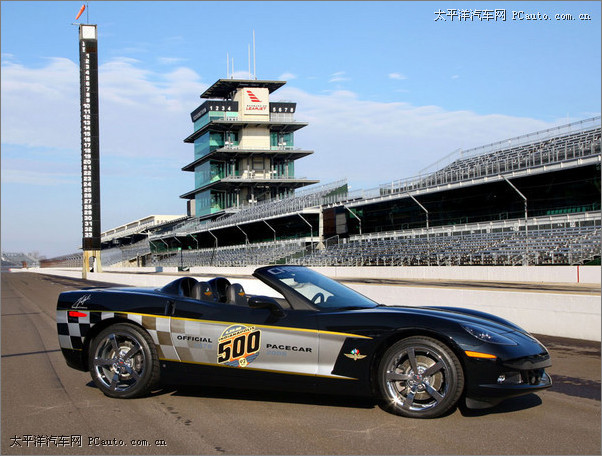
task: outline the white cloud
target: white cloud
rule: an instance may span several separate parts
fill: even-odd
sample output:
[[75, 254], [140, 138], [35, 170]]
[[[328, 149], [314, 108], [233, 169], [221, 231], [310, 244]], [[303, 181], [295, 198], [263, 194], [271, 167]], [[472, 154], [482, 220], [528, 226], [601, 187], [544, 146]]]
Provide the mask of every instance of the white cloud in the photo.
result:
[[52, 58], [45, 67], [37, 69], [27, 68], [19, 64], [3, 62], [2, 67], [1, 106], [2, 143], [33, 146], [68, 148], [78, 144], [80, 136], [79, 127], [79, 70], [75, 62], [62, 58]]
[[339, 71], [332, 74], [328, 82], [330, 83], [339, 82], [349, 81], [350, 79], [349, 77], [345, 76], [347, 72], [343, 71]]
[[160, 57], [157, 59], [158, 63], [165, 65], [169, 65], [178, 64], [183, 62], [187, 59], [182, 58], [172, 57]]
[[3, 184], [21, 184], [39, 186], [55, 186], [57, 185], [78, 183], [81, 180], [79, 174], [51, 173], [43, 171], [34, 171], [27, 169], [3, 168], [2, 171], [2, 180]]
[[407, 76], [404, 75], [400, 73], [389, 73], [388, 77], [391, 79], [396, 80], [404, 80], [408, 79]]
[[248, 69], [246, 70], [241, 70], [233, 72], [230, 73], [230, 77], [234, 79], [250, 79], [253, 77], [251, 76], [250, 75]]
[[[131, 58], [118, 58], [101, 65], [99, 69], [99, 103], [101, 139], [100, 143], [101, 153], [107, 155], [125, 155], [145, 159], [170, 155], [176, 160], [184, 161], [189, 158], [189, 148], [181, 141], [193, 131], [189, 113], [201, 103], [199, 96], [207, 87], [196, 72], [186, 67], [180, 67], [163, 74], [142, 68], [139, 61]], [[14, 63], [2, 63], [2, 143], [25, 146], [80, 150], [79, 99], [79, 66], [68, 59], [54, 58], [41, 68], [28, 68]]]
[[283, 80], [287, 81], [292, 80], [297, 78], [298, 77], [294, 74], [289, 72], [285, 72], [278, 77], [279, 80]]

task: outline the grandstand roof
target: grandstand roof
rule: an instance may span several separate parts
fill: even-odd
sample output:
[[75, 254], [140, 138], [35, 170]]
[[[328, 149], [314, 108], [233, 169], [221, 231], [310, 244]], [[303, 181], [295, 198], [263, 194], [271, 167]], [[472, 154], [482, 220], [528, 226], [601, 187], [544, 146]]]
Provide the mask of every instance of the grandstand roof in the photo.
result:
[[101, 233], [101, 238], [103, 242], [113, 238], [117, 238], [127, 236], [150, 227], [155, 227], [159, 225], [175, 221], [176, 220], [186, 218], [186, 215], [150, 215], [111, 229]]
[[[543, 137], [538, 133], [524, 136], [533, 138], [532, 142], [507, 141], [506, 148], [499, 150], [492, 150], [488, 147], [483, 149], [489, 153], [463, 155], [448, 165], [434, 172], [383, 184], [377, 189], [362, 190], [359, 194], [353, 194], [355, 200], [345, 205], [350, 207], [397, 198], [407, 198], [409, 194], [416, 195], [454, 189], [502, 180], [502, 174], [516, 178], [600, 164], [600, 117], [545, 131], [547, 136]], [[549, 135], [556, 132], [556, 136]], [[473, 151], [482, 149], [477, 147]]]
[[201, 95], [201, 98], [229, 98], [233, 92], [239, 88], [246, 87], [252, 88], [255, 87], [268, 88], [269, 92], [271, 93], [286, 84], [286, 81], [266, 80], [229, 79], [219, 79]]

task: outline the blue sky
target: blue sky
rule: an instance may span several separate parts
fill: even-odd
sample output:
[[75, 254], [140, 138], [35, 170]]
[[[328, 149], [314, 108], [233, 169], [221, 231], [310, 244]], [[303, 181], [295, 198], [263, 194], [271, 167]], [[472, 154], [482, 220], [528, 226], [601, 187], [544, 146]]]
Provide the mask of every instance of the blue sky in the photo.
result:
[[[99, 57], [102, 230], [152, 214], [185, 214], [185, 201], [177, 197], [194, 188], [193, 174], [179, 170], [193, 158], [193, 147], [181, 141], [193, 131], [189, 113], [200, 104], [200, 93], [219, 78], [226, 77], [226, 53], [234, 60], [235, 77], [248, 77], [248, 47], [256, 30], [257, 78], [289, 81], [271, 99], [297, 101], [297, 118], [310, 124], [296, 134], [296, 145], [316, 152], [297, 163], [296, 174], [300, 177], [317, 178], [326, 183], [346, 177], [353, 189], [368, 189], [393, 180], [409, 177], [456, 149], [465, 149], [601, 114], [600, 2], [193, 2], [100, 2], [89, 3], [89, 21], [99, 29]], [[49, 257], [77, 251], [81, 243], [78, 33], [73, 23], [82, 2], [58, 2], [2, 1], [1, 6], [1, 53], [2, 251], [36, 251]], [[506, 20], [479, 20], [487, 9], [505, 13]], [[459, 20], [451, 10], [464, 11], [473, 20]], [[550, 20], [526, 20], [537, 15], [547, 15]], [[573, 20], [556, 20], [556, 14], [573, 16]], [[513, 13], [526, 19], [512, 20]]]

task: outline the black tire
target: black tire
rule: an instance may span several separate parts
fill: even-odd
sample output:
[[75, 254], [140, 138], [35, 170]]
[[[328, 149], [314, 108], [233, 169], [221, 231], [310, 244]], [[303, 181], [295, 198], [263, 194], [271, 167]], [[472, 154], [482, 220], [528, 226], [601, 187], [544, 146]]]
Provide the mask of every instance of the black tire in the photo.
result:
[[104, 329], [92, 340], [89, 350], [88, 365], [93, 382], [107, 396], [117, 398], [131, 398], [146, 395], [157, 383], [159, 379], [159, 362], [154, 343], [146, 331], [134, 325], [126, 323], [117, 323]]
[[435, 339], [427, 337], [418, 336], [408, 338], [397, 342], [387, 349], [380, 361], [377, 374], [377, 379], [382, 407], [386, 410], [399, 415], [415, 418], [433, 418], [442, 415], [455, 406], [461, 395], [464, 387], [464, 376], [462, 367], [457, 357], [449, 347]]

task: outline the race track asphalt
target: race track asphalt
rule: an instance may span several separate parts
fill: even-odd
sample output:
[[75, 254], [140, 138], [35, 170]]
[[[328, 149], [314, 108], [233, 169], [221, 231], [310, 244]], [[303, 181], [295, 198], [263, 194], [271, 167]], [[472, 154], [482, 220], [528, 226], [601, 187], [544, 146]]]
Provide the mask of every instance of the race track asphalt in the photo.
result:
[[599, 343], [539, 336], [553, 357], [552, 377], [555, 385], [547, 391], [507, 401], [492, 409], [477, 411], [458, 409], [441, 418], [433, 420], [410, 420], [386, 413], [370, 400], [354, 398], [199, 387], [175, 388], [166, 387], [145, 398], [122, 400], [106, 398], [91, 382], [89, 374], [67, 368], [59, 348], [55, 320], [56, 298], [61, 291], [94, 285], [90, 282], [24, 272], [2, 273], [1, 287], [2, 321], [1, 400], [1, 454], [601, 454], [600, 382], [601, 364]]

